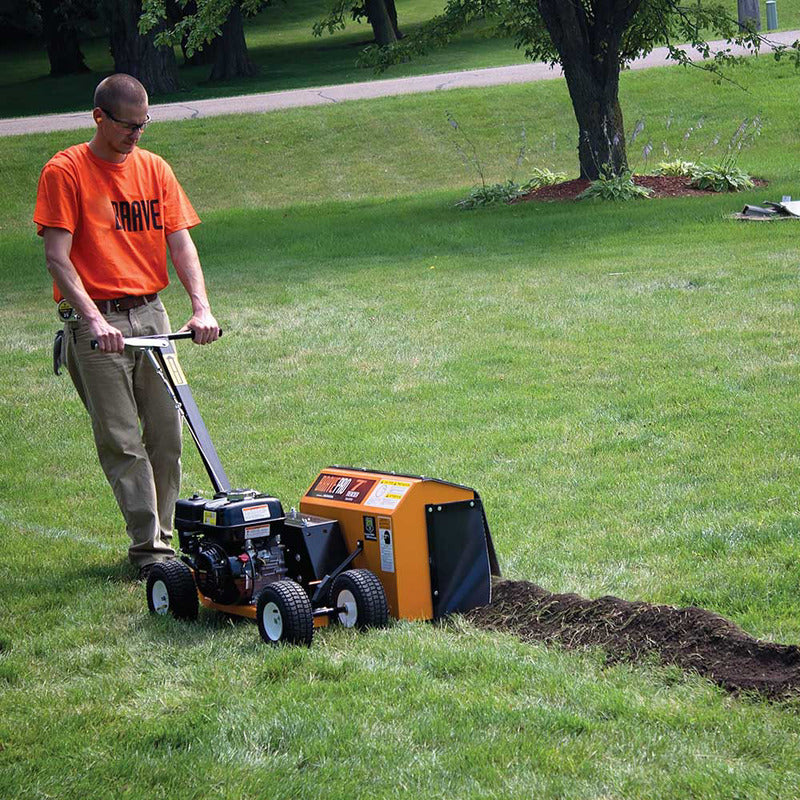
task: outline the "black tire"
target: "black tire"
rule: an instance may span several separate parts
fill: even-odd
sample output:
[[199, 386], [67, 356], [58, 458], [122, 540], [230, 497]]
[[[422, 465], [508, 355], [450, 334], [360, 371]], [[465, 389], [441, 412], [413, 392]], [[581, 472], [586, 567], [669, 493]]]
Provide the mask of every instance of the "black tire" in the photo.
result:
[[152, 614], [162, 615], [170, 614], [177, 619], [196, 620], [198, 613], [198, 597], [193, 574], [189, 567], [179, 560], [169, 560], [154, 565], [149, 573], [146, 586], [148, 607]]
[[280, 580], [268, 585], [260, 594], [257, 603], [257, 618], [260, 635], [264, 641], [270, 644], [277, 644], [284, 642], [290, 644], [310, 646], [313, 636], [313, 614], [309, 598], [301, 586], [292, 580]]
[[335, 578], [330, 592], [330, 604], [334, 611], [331, 615], [331, 621], [340, 623], [346, 627], [356, 627], [361, 630], [376, 627], [384, 627], [388, 622], [388, 605], [383, 587], [376, 575], [368, 569], [355, 569], [345, 571]]

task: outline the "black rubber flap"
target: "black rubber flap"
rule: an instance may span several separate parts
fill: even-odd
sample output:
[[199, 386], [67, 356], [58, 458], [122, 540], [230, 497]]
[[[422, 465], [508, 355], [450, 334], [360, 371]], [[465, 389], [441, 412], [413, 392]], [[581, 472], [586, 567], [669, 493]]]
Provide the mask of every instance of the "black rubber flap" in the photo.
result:
[[434, 619], [450, 613], [461, 612], [489, 603], [491, 598], [491, 582], [489, 557], [484, 518], [480, 499], [454, 502], [426, 506], [427, 528], [430, 557], [431, 579]]

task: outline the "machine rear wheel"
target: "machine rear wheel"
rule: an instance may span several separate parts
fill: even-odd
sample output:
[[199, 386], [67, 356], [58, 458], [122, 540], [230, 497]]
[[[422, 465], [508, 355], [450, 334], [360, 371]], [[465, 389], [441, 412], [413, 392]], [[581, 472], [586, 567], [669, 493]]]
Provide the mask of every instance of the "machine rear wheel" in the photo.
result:
[[259, 596], [257, 604], [257, 618], [260, 635], [265, 642], [273, 645], [282, 642], [310, 646], [313, 636], [313, 617], [311, 605], [308, 596], [299, 584], [290, 580], [280, 580], [268, 585]]
[[331, 606], [335, 609], [330, 619], [348, 627], [356, 627], [362, 630], [371, 627], [384, 627], [388, 621], [388, 605], [383, 587], [376, 575], [368, 569], [353, 569], [344, 572], [335, 578], [331, 590]]
[[170, 614], [177, 619], [196, 620], [198, 613], [198, 597], [192, 572], [186, 564], [177, 560], [170, 560], [155, 564], [149, 573], [146, 586], [148, 606], [151, 613], [159, 615]]

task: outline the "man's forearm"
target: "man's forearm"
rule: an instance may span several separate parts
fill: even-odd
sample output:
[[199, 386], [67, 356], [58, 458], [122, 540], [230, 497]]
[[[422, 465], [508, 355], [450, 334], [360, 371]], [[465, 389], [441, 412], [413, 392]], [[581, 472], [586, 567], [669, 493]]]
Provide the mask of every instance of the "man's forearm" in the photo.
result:
[[182, 230], [169, 235], [167, 239], [173, 264], [176, 272], [190, 299], [193, 311], [192, 316], [183, 329], [194, 331], [194, 341], [198, 344], [207, 344], [217, 339], [220, 334], [219, 326], [211, 311], [202, 270], [197, 252], [188, 230]]
[[206, 290], [204, 277], [198, 254], [193, 242], [187, 231], [183, 231], [178, 235], [169, 238], [170, 252], [175, 270], [190, 299], [194, 314], [211, 310]]
[[53, 277], [57, 286], [66, 300], [70, 302], [77, 312], [88, 324], [93, 337], [98, 343], [99, 351], [121, 353], [125, 347], [122, 332], [108, 323], [88, 294], [78, 273], [70, 257], [72, 242], [72, 234], [65, 230], [53, 228], [45, 228], [43, 234], [45, 246], [45, 257], [48, 270]]
[[87, 293], [78, 273], [70, 259], [48, 253], [46, 260], [47, 268], [64, 298], [70, 303], [78, 314], [88, 321], [98, 320], [102, 316], [96, 305]]
[[190, 262], [179, 265], [173, 261], [176, 272], [190, 299], [192, 309], [195, 314], [210, 310], [210, 304], [207, 295], [203, 273], [198, 260], [194, 263]]

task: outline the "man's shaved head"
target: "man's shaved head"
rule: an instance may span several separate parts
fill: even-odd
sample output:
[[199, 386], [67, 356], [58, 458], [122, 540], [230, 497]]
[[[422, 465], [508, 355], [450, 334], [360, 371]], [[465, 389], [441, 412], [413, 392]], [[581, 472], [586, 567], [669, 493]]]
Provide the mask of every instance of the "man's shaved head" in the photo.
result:
[[148, 101], [147, 93], [144, 87], [136, 78], [124, 73], [117, 73], [106, 78], [98, 84], [94, 94], [94, 108], [104, 108], [115, 112], [123, 105], [147, 105]]

